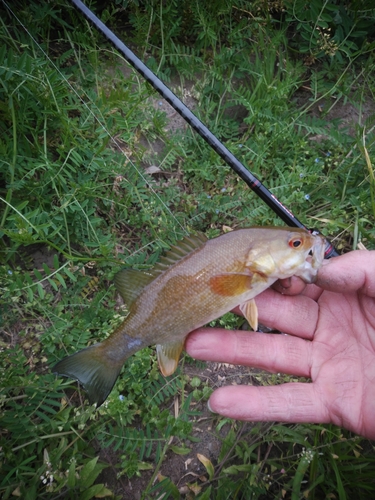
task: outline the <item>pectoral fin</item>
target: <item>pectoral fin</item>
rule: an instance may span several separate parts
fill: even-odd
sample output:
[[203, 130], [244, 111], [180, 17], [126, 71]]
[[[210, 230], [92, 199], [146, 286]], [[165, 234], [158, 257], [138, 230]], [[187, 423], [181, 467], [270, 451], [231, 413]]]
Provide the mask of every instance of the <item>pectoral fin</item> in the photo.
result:
[[253, 273], [246, 274], [229, 273], [213, 276], [209, 281], [211, 290], [215, 293], [222, 296], [233, 296], [240, 295], [248, 291], [252, 288], [252, 281]]
[[156, 345], [157, 356], [160, 370], [164, 376], [169, 376], [173, 374], [177, 368], [180, 356], [184, 346], [184, 340], [182, 341], [177, 341], [171, 342], [164, 344], [160, 344]]
[[252, 299], [239, 306], [239, 307], [241, 311], [244, 315], [251, 327], [254, 331], [257, 331], [258, 327], [258, 312], [256, 304], [254, 299]]

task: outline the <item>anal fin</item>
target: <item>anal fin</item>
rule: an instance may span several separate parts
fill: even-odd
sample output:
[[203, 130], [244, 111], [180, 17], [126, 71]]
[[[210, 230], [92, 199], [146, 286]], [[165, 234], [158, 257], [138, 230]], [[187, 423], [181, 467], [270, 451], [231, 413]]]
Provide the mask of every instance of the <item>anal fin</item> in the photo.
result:
[[254, 299], [251, 299], [244, 303], [239, 306], [240, 310], [244, 315], [253, 330], [256, 331], [258, 330], [258, 310]]
[[169, 376], [173, 374], [177, 368], [180, 356], [184, 346], [184, 340], [180, 341], [174, 341], [163, 344], [156, 345], [157, 356], [160, 370], [164, 376]]

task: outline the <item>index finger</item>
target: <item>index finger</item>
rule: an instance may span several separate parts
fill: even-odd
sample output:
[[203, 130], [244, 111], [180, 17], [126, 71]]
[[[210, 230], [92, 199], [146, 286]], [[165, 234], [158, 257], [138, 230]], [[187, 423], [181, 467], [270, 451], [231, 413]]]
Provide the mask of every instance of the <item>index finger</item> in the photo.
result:
[[318, 273], [316, 283], [311, 285], [307, 285], [300, 295], [286, 296], [270, 288], [255, 298], [258, 309], [260, 322], [284, 332], [300, 336], [307, 339], [312, 339], [316, 328], [318, 316], [318, 306], [316, 302], [324, 290], [340, 293], [360, 292], [375, 298], [375, 251], [357, 250], [324, 262]]
[[318, 305], [315, 300], [303, 294], [292, 296], [283, 295], [271, 289], [269, 289], [256, 297], [255, 301], [258, 309], [259, 321], [263, 324], [274, 329], [310, 340], [312, 341], [317, 324], [319, 309]]

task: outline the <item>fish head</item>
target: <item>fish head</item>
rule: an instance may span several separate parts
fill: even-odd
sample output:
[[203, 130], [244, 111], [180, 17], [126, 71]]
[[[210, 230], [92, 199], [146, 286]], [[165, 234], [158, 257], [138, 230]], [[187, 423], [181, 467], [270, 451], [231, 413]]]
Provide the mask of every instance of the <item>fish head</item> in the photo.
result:
[[325, 240], [322, 236], [312, 234], [304, 230], [299, 230], [290, 235], [288, 239], [288, 247], [292, 249], [292, 254], [290, 257], [289, 265], [295, 269], [294, 275], [299, 277], [307, 283], [315, 282], [318, 271], [321, 266], [324, 259], [325, 247]]
[[284, 252], [284, 256], [280, 258], [280, 275], [285, 274], [285, 277], [297, 276], [307, 283], [311, 283], [315, 281], [317, 273], [324, 259], [325, 243], [324, 238], [319, 235], [314, 235], [305, 230], [297, 229], [289, 229], [283, 242]]
[[324, 259], [325, 241], [323, 237], [319, 235], [314, 235], [303, 229], [295, 228], [275, 228], [275, 232], [271, 232], [265, 233], [263, 241], [258, 241], [256, 246], [250, 250], [247, 260], [250, 269], [254, 269], [257, 272], [265, 274], [269, 278], [283, 279], [293, 276], [297, 276], [307, 283], [311, 283], [315, 281], [317, 273]]

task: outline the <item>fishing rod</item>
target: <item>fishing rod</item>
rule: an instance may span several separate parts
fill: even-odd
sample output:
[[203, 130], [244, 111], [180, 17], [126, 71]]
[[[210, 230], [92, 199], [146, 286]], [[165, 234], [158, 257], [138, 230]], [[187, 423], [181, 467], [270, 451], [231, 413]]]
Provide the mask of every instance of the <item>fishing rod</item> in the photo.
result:
[[[75, 7], [79, 9], [92, 23], [121, 53], [124, 57], [143, 78], [150, 83], [153, 87], [185, 120], [212, 148], [269, 207], [289, 226], [308, 230], [305, 225], [296, 218], [293, 213], [289, 210], [236, 158], [224, 145], [192, 112], [141, 60], [85, 5], [81, 0], [71, 0]], [[325, 258], [330, 258], [339, 255], [331, 243], [326, 239]], [[309, 232], [317, 234], [318, 231], [313, 230]]]

